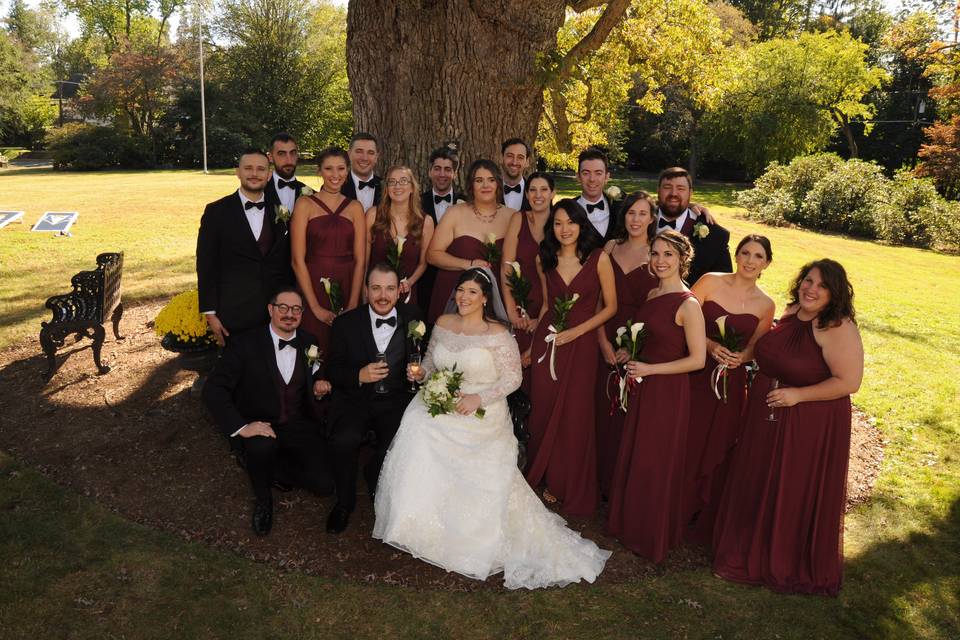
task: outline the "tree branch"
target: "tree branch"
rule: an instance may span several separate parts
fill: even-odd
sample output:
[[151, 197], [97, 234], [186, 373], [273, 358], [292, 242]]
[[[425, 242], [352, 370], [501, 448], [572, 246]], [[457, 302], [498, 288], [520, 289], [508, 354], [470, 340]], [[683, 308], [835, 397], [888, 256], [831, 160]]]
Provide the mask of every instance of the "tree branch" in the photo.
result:
[[[609, 0], [603, 12], [589, 33], [567, 52], [557, 68], [556, 83], [569, 76], [575, 64], [584, 57], [600, 48], [613, 29], [622, 19], [630, 5], [630, 0]], [[587, 8], [603, 4], [589, 0], [570, 3], [575, 10], [581, 5]]]

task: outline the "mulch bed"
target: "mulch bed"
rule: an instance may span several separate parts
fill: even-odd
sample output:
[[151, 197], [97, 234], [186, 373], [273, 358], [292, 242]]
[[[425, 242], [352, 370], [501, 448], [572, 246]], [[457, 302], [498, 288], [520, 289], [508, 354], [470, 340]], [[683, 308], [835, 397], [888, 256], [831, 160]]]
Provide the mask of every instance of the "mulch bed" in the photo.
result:
[[[370, 583], [386, 583], [416, 588], [466, 591], [502, 588], [499, 575], [480, 583], [416, 560], [372, 538], [373, 508], [367, 497], [360, 498], [347, 532], [337, 537], [325, 533], [325, 520], [334, 498], [320, 498], [306, 492], [275, 493], [274, 530], [265, 539], [255, 537], [250, 528], [251, 495], [245, 473], [232, 461], [225, 441], [190, 390], [198, 374], [182, 370], [175, 354], [164, 351], [150, 326], [161, 305], [148, 304], [127, 308], [120, 329], [127, 339], [115, 342], [109, 332], [102, 357], [113, 369], [104, 376], [95, 376], [88, 340], [65, 347], [57, 359], [64, 364], [46, 386], [39, 377], [46, 364], [36, 339], [0, 352], [0, 446], [61, 485], [75, 489], [127, 519], [234, 552], [248, 558], [307, 573]], [[602, 532], [602, 519], [570, 522], [571, 526], [614, 553], [598, 582], [610, 584], [688, 568], [710, 569], [705, 550], [683, 545], [659, 568], [629, 552]], [[858, 413], [854, 422], [848, 488], [848, 507], [868, 499], [883, 456], [881, 435], [869, 419]]]

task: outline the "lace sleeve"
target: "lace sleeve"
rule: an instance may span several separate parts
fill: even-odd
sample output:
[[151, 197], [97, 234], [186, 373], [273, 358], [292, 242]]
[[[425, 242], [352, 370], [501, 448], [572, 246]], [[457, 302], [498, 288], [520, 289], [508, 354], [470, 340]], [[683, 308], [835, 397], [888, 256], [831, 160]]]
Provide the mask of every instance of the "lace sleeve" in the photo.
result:
[[436, 369], [433, 358], [434, 347], [438, 339], [437, 337], [437, 333], [434, 329], [428, 344], [427, 350], [421, 362], [421, 367], [425, 373], [424, 380], [426, 380]]
[[496, 367], [500, 374], [496, 384], [478, 393], [481, 400], [481, 406], [487, 406], [505, 397], [520, 387], [522, 380], [522, 375], [520, 355], [516, 341], [509, 332], [503, 332], [494, 343], [488, 346]]

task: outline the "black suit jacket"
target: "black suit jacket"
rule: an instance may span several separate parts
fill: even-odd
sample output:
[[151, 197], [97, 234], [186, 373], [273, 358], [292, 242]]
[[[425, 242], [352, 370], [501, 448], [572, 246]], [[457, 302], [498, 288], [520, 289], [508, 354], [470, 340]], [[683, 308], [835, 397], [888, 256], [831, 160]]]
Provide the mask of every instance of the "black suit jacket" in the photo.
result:
[[729, 231], [718, 224], [707, 224], [702, 217], [697, 220], [695, 224], [704, 224], [709, 231], [705, 238], [700, 238], [692, 228], [685, 234], [689, 237], [694, 250], [694, 256], [689, 273], [686, 281], [692, 286], [703, 274], [711, 272], [721, 272], [728, 273], [732, 272], [732, 263], [729, 248]]
[[[271, 335], [267, 324], [231, 338], [204, 386], [202, 396], [205, 404], [215, 419], [220, 429], [227, 437], [249, 422], [262, 421], [276, 425], [280, 415], [280, 398], [274, 377], [279, 374]], [[311, 374], [305, 355], [307, 348], [316, 344], [315, 337], [298, 328], [294, 341], [297, 352], [297, 366], [304, 368], [306, 380], [301, 414], [319, 420], [318, 404], [312, 392], [313, 382], [320, 377], [320, 371], [315, 375]]]
[[[527, 179], [528, 178], [524, 177], [521, 183], [522, 195], [522, 202], [519, 211], [527, 211], [531, 210], [526, 191], [528, 184]], [[501, 197], [499, 202], [501, 204], [505, 204], [505, 199]]]
[[[351, 406], [371, 402], [375, 397], [374, 384], [359, 384], [359, 373], [362, 368], [375, 360], [378, 352], [371, 325], [368, 305], [364, 304], [337, 317], [332, 325], [329, 354], [326, 364], [327, 376], [333, 387], [329, 417], [331, 423], [350, 410]], [[407, 355], [412, 351], [411, 341], [406, 338], [408, 323], [413, 320], [423, 320], [423, 314], [417, 306], [397, 302], [397, 326], [388, 349], [389, 376], [386, 380], [392, 395], [402, 395], [405, 402], [410, 399], [409, 384], [406, 378]], [[390, 360], [391, 349], [397, 356]]]
[[[281, 203], [273, 178], [272, 174], [267, 183], [265, 190], [265, 198], [271, 208], [274, 208], [274, 215], [275, 213], [275, 207]], [[294, 180], [295, 202], [301, 195], [303, 187], [307, 185], [295, 178]]]
[[[357, 192], [352, 175], [349, 171], [347, 177], [341, 188], [341, 194], [353, 200], [357, 200]], [[374, 184], [374, 195], [373, 206], [378, 206], [381, 202], [383, 186], [383, 182], [380, 176], [375, 175], [370, 179]]]
[[269, 204], [264, 208], [264, 225], [270, 225], [274, 241], [266, 256], [262, 254], [252, 233], [237, 192], [207, 205], [201, 220], [197, 243], [196, 262], [200, 312], [214, 310], [218, 318], [231, 333], [253, 328], [264, 323], [268, 317], [266, 307], [269, 299], [278, 287], [294, 283], [291, 265], [289, 232], [286, 223], [277, 222]]

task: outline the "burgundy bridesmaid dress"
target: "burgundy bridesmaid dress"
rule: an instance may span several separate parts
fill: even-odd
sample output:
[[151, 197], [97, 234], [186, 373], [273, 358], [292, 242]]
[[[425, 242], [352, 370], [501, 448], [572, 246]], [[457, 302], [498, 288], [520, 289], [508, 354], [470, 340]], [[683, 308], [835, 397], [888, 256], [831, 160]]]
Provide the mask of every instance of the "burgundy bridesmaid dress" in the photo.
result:
[[[718, 363], [708, 356], [706, 368], [690, 374], [691, 394], [691, 408], [686, 455], [684, 491], [684, 519], [688, 526], [684, 535], [687, 540], [707, 545], [712, 542], [713, 526], [726, 478], [732, 450], [739, 437], [742, 424], [741, 416], [745, 402], [747, 375], [743, 366], [727, 370], [727, 402], [719, 401], [711, 385], [711, 374]], [[732, 314], [710, 299], [703, 306], [707, 338], [714, 339], [720, 334], [716, 319], [726, 315], [725, 328], [738, 334], [744, 347], [753, 335], [760, 319], [748, 313]], [[717, 386], [722, 395], [722, 382]]]
[[812, 321], [802, 321], [791, 314], [756, 342], [755, 354], [761, 370], [751, 385], [742, 436], [735, 450], [715, 526], [715, 572], [722, 577], [742, 583], [764, 585], [776, 591], [837, 595], [842, 583], [842, 533], [851, 427], [851, 402], [849, 396], [827, 401], [814, 401], [772, 410], [777, 421], [768, 421], [771, 411], [764, 402], [773, 378], [782, 386], [811, 386], [832, 376], [814, 336]]
[[[535, 239], [530, 228], [530, 224], [526, 214], [524, 215], [518, 237], [516, 260], [520, 265], [523, 276], [530, 282], [531, 286], [528, 296], [528, 315], [532, 318], [538, 318], [541, 312], [543, 304], [543, 292], [539, 282], [536, 262], [539, 251], [539, 244]], [[533, 343], [533, 336], [531, 332], [514, 330], [520, 353], [524, 353]], [[531, 369], [529, 367], [523, 370], [523, 382], [521, 387], [525, 392], [530, 393]]]
[[[567, 329], [579, 324], [595, 315], [601, 291], [597, 270], [597, 263], [602, 250], [597, 248], [587, 259], [568, 286], [555, 268], [547, 272], [547, 311], [534, 333], [531, 372], [531, 399], [532, 409], [529, 421], [530, 438], [528, 448], [530, 462], [525, 476], [535, 490], [545, 481], [548, 490], [561, 501], [563, 514], [575, 517], [591, 517], [595, 512], [600, 499], [596, 473], [595, 407], [593, 390], [596, 384], [598, 343], [596, 333], [592, 331], [556, 349], [555, 362], [556, 382], [551, 378], [549, 344], [544, 341], [554, 320], [554, 299], [563, 296], [581, 295], [567, 316]], [[546, 357], [537, 361], [546, 351]]]
[[[656, 563], [662, 562], [669, 550], [680, 542], [683, 531], [682, 498], [685, 450], [689, 416], [689, 374], [646, 376], [630, 397], [611, 488], [608, 529], [625, 547]], [[681, 303], [694, 295], [685, 291], [665, 294], [649, 300], [639, 310], [637, 319], [645, 323], [649, 335], [639, 359], [652, 364], [677, 360], [688, 355], [684, 330], [674, 322]]]
[[[414, 272], [419, 264], [421, 251], [420, 241], [409, 236], [404, 243], [400, 258], [400, 265], [401, 277], [410, 277]], [[388, 263], [387, 256], [388, 248], [396, 241], [389, 233], [375, 232], [372, 238], [370, 260], [370, 266], [379, 263]], [[418, 304], [417, 289], [417, 282], [412, 286], [408, 304]]]
[[[320, 278], [326, 277], [341, 284], [341, 303], [346, 307], [350, 298], [355, 261], [354, 250], [354, 226], [350, 219], [341, 215], [352, 200], [345, 198], [335, 211], [331, 211], [317, 196], [309, 197], [327, 213], [308, 220], [306, 232], [306, 251], [305, 260], [316, 298], [322, 307], [333, 310], [331, 304]], [[316, 318], [306, 305], [303, 313], [302, 326], [317, 339], [319, 349], [325, 354], [329, 352], [329, 341], [330, 327]]]
[[[605, 362], [601, 353], [596, 391], [596, 426], [599, 481], [602, 495], [609, 497], [612, 478], [621, 438], [625, 413], [619, 409], [618, 399], [619, 389], [612, 374], [613, 369]], [[611, 257], [615, 279], [618, 308], [616, 315], [603, 326], [606, 336], [616, 350], [616, 330], [631, 320], [635, 320], [650, 291], [658, 285], [658, 279], [649, 272], [647, 264], [641, 265], [625, 274], [615, 258]]]
[[[438, 268], [429, 308], [428, 321], [431, 324], [435, 323], [437, 318], [443, 314], [447, 303], [456, 286], [463, 270], [449, 270]], [[446, 252], [456, 257], [468, 260], [485, 260], [484, 249], [484, 243], [475, 237], [467, 235], [457, 236], [448, 246]], [[499, 280], [500, 266], [499, 262], [491, 266], [494, 276], [493, 285], [499, 289]], [[502, 252], [503, 239], [499, 239], [495, 242]]]

